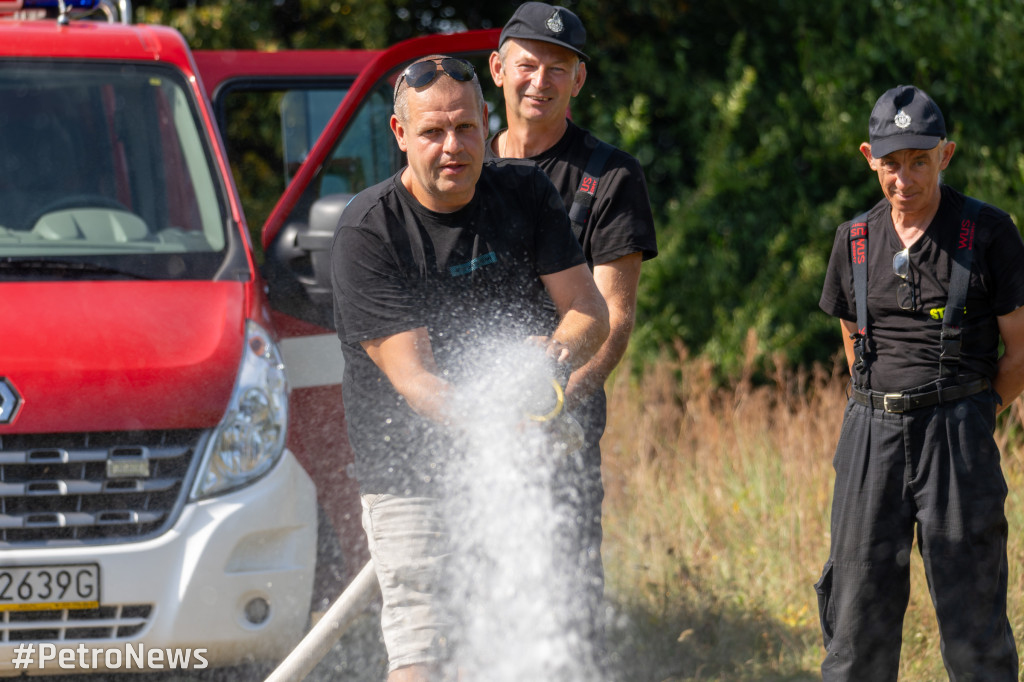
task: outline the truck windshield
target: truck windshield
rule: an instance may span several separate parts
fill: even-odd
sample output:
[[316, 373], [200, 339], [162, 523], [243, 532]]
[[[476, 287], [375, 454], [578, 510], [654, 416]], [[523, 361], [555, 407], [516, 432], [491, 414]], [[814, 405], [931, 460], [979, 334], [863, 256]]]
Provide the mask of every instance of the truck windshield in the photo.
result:
[[207, 137], [201, 131], [189, 89], [178, 71], [156, 64], [73, 64], [65, 62], [0, 61], [0, 278], [99, 278], [205, 279], [217, 276], [230, 252], [223, 188], [216, 181]]

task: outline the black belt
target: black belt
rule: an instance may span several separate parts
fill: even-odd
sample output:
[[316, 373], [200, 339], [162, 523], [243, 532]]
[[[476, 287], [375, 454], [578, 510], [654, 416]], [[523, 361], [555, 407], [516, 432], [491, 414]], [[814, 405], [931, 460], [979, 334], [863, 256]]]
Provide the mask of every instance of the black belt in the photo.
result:
[[898, 393], [888, 393], [852, 388], [852, 398], [860, 404], [893, 413], [902, 413], [921, 408], [961, 399], [988, 390], [991, 386], [989, 380], [982, 378], [968, 383], [916, 394]]

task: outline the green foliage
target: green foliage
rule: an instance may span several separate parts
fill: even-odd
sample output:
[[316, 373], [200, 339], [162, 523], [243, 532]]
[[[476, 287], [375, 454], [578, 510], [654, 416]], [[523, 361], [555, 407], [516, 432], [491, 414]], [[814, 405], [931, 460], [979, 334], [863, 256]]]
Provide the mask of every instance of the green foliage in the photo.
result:
[[795, 363], [828, 362], [841, 345], [837, 322], [818, 311], [817, 302], [836, 226], [881, 198], [878, 184], [856, 148], [867, 136], [867, 119], [876, 97], [898, 83], [914, 83], [930, 92], [944, 110], [952, 139], [960, 145], [945, 180], [1020, 217], [1023, 202], [1014, 190], [1024, 178], [1024, 156], [1012, 113], [1023, 60], [1012, 47], [1024, 24], [1021, 1], [906, 2], [889, 0], [855, 3], [827, 0], [815, 3], [781, 2], [771, 8], [744, 0], [713, 4], [656, 2], [643, 9], [624, 9], [611, 2], [581, 3], [580, 11], [599, 45], [578, 111], [584, 124], [628, 149], [644, 163], [658, 221], [660, 256], [645, 265], [632, 353], [641, 362], [653, 360], [660, 348], [676, 339], [713, 360], [721, 374], [733, 377], [748, 360], [748, 337], [754, 330], [759, 364], [780, 353]]
[[[795, 363], [828, 362], [841, 345], [837, 322], [818, 311], [817, 302], [836, 226], [877, 201], [881, 191], [856, 147], [867, 138], [867, 119], [874, 101], [887, 88], [910, 82], [927, 90], [943, 109], [957, 152], [944, 180], [1021, 218], [1024, 199], [1016, 190], [1024, 179], [1024, 142], [1016, 132], [1017, 87], [1024, 75], [1024, 58], [1016, 48], [1024, 26], [1022, 0], [817, 0], [781, 0], [770, 5], [751, 0], [698, 3], [676, 0], [623, 3], [613, 0], [563, 2], [580, 15], [588, 29], [588, 80], [572, 111], [575, 120], [635, 155], [644, 165], [659, 235], [660, 256], [643, 267], [636, 334], [630, 351], [640, 365], [679, 338], [694, 352], [711, 358], [724, 376], [734, 375], [748, 360], [748, 334], [756, 332], [756, 360], [762, 364], [779, 352]], [[194, 47], [382, 47], [399, 39], [427, 32], [501, 26], [519, 2], [507, 0], [484, 5], [466, 0], [278, 0], [274, 4], [154, 0], [137, 11], [147, 20], [168, 22], [182, 29]]]
[[172, 25], [184, 34], [193, 49], [249, 49], [272, 50], [287, 49], [384, 48], [390, 43], [389, 26], [395, 15], [388, 3], [333, 0], [276, 0], [272, 2], [233, 2], [226, 0], [180, 3], [173, 0], [154, 0], [139, 4], [136, 16], [137, 21]]

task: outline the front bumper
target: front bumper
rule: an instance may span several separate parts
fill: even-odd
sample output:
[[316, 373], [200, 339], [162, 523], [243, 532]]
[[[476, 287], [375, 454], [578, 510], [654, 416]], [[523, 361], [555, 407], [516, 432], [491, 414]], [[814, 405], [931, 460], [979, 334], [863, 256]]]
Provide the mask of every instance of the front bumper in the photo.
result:
[[[137, 670], [140, 657], [151, 669], [169, 670], [171, 654], [180, 668], [187, 649], [190, 654], [190, 667], [216, 667], [250, 661], [279, 661], [301, 638], [307, 627], [316, 557], [317, 508], [314, 484], [289, 451], [272, 470], [253, 485], [224, 495], [186, 504], [174, 526], [166, 533], [147, 541], [65, 548], [12, 550], [0, 554], [0, 566], [27, 566], [96, 563], [100, 566], [101, 608], [84, 615], [72, 611], [0, 612], [0, 676]], [[35, 645], [31, 663], [19, 648], [21, 644]], [[55, 654], [49, 661], [40, 661], [43, 651]], [[73, 654], [60, 654], [61, 650], [74, 650]]]

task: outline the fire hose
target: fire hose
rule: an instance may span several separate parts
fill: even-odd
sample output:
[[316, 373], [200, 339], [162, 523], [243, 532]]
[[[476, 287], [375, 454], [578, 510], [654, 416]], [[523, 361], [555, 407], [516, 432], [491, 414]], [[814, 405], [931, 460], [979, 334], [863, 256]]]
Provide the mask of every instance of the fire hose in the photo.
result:
[[[379, 593], [379, 584], [371, 561], [367, 562], [338, 598], [298, 644], [267, 678], [265, 682], [300, 682], [313, 670], [351, 626], [357, 617]], [[528, 421], [539, 424], [545, 429], [551, 442], [562, 452], [571, 453], [581, 448], [584, 440], [582, 426], [564, 409], [565, 399], [563, 385], [553, 377], [550, 382], [551, 394], [546, 385], [528, 393], [522, 407]]]
[[368, 561], [344, 591], [293, 650], [267, 678], [266, 682], [297, 682], [304, 679], [326, 655], [335, 643], [351, 626], [355, 619], [377, 595], [379, 588], [372, 561]]

